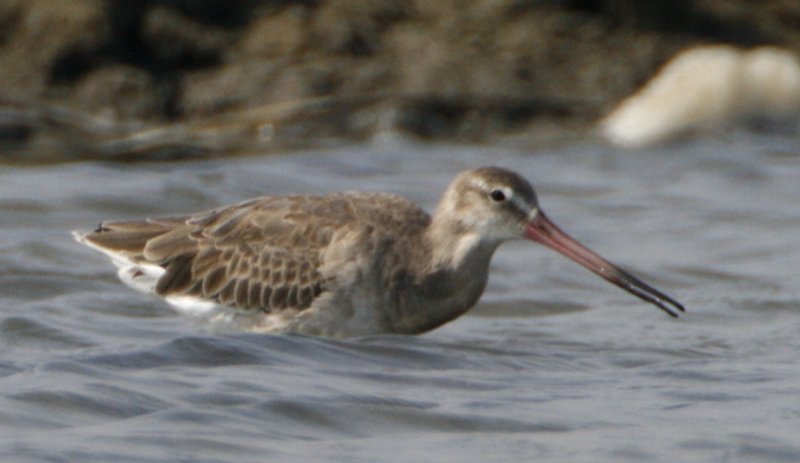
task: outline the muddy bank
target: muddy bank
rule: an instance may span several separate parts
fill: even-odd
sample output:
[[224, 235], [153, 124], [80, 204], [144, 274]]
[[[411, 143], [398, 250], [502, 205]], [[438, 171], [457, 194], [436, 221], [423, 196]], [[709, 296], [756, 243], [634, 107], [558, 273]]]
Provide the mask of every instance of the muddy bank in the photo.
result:
[[[259, 149], [283, 149], [321, 140], [367, 138], [378, 130], [396, 130], [425, 139], [485, 140], [496, 136], [557, 137], [587, 128], [619, 100], [630, 93], [678, 50], [694, 44], [723, 42], [743, 46], [777, 44], [800, 52], [800, 3], [788, 0], [656, 1], [652, 2], [563, 0], [410, 0], [266, 1], [156, 0], [129, 2], [113, 0], [5, 0], [0, 5], [0, 97], [4, 104], [0, 116], [1, 153], [26, 156], [31, 144], [46, 145], [63, 136], [86, 142], [75, 153], [104, 155], [103, 145], [154, 127], [177, 127], [189, 134], [223, 119], [227, 125], [243, 122], [226, 141], [249, 133]], [[228, 143], [210, 143], [212, 155], [232, 148]], [[52, 118], [53, 111], [81, 116]]]

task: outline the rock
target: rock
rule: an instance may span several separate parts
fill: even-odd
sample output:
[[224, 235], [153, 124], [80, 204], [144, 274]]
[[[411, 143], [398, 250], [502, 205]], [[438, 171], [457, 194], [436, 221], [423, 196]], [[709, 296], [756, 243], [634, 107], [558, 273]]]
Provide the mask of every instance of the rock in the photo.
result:
[[[0, 100], [39, 105], [59, 105], [87, 115], [115, 119], [125, 126], [180, 124], [224, 114], [233, 115], [262, 107], [270, 119], [261, 121], [305, 137], [285, 146], [315, 143], [315, 130], [329, 140], [337, 132], [342, 140], [361, 139], [371, 130], [400, 130], [413, 136], [461, 140], [489, 140], [496, 136], [535, 137], [543, 133], [574, 137], [593, 127], [597, 117], [630, 93], [678, 50], [703, 43], [726, 43], [739, 46], [778, 44], [792, 51], [800, 50], [800, 4], [787, 0], [705, 0], [701, 1], [569, 0], [254, 0], [144, 0], [129, 2], [110, 0], [4, 0], [0, 10]], [[18, 140], [37, 139], [35, 123], [22, 138], [18, 129], [6, 131]], [[325, 99], [325, 111], [319, 112], [318, 100]], [[291, 113], [291, 121], [280, 121], [281, 115]]]
[[163, 113], [170, 100], [167, 91], [159, 92], [157, 88], [159, 84], [150, 72], [129, 65], [119, 64], [97, 68], [88, 73], [71, 88], [73, 92], [67, 100], [80, 101], [82, 109], [91, 113], [101, 114], [108, 118], [117, 120], [124, 119], [145, 119], [155, 114]]
[[624, 101], [601, 122], [602, 134], [613, 143], [624, 147], [635, 148], [669, 140], [699, 129], [706, 130], [752, 119], [776, 120], [800, 116], [800, 62], [793, 52], [775, 47], [760, 47], [750, 50], [721, 45], [697, 47], [681, 52], [660, 70], [657, 75], [635, 94]]
[[108, 38], [109, 29], [102, 0], [71, 0], [67, 2], [56, 0], [4, 0], [0, 5], [0, 28], [3, 32], [0, 41], [0, 86], [3, 97], [21, 99], [42, 97], [63, 82], [71, 80], [75, 74], [92, 65], [88, 51], [96, 48]]
[[219, 66], [227, 49], [232, 45], [236, 37], [236, 33], [215, 24], [205, 24], [165, 5], [157, 5], [144, 12], [141, 25], [141, 40], [143, 49], [150, 55], [146, 57], [167, 69], [189, 69]]

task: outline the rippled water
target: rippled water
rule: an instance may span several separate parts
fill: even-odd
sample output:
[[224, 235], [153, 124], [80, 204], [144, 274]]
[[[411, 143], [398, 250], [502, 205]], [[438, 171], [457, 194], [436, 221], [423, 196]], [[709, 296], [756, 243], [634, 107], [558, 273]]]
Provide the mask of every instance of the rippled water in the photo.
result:
[[[741, 134], [644, 152], [621, 152], [587, 143], [532, 152], [508, 148], [428, 146], [390, 139], [351, 149], [282, 156], [163, 164], [80, 163], [39, 167], [0, 167], [0, 456], [3, 461], [93, 462], [434, 461], [670, 462], [677, 461], [800, 461], [800, 157], [795, 140]], [[479, 306], [469, 314], [423, 337], [385, 336], [340, 341], [292, 336], [213, 333], [175, 314], [165, 303], [122, 286], [106, 258], [71, 241], [69, 230], [92, 227], [102, 219], [164, 215], [204, 209], [262, 194], [356, 189], [403, 193], [430, 209], [455, 172], [486, 163], [516, 168], [536, 184], [542, 205], [554, 221], [595, 250], [638, 273], [687, 305], [689, 313], [676, 321], [551, 252], [526, 242], [507, 244], [496, 254], [490, 285]]]

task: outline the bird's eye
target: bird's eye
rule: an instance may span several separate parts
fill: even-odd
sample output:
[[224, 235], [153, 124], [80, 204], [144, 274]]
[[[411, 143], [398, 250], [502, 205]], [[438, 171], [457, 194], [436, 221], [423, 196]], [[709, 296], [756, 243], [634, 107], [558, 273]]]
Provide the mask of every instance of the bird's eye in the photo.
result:
[[493, 200], [498, 202], [503, 201], [507, 198], [504, 192], [500, 190], [496, 189], [496, 190], [491, 191], [490, 195]]

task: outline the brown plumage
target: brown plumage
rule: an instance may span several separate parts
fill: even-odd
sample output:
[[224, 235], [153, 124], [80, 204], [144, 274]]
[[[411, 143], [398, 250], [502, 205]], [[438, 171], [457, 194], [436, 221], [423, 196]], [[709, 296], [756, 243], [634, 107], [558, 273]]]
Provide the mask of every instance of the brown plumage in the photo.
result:
[[[546, 217], [539, 211], [534, 190], [517, 174], [498, 168], [481, 168], [461, 174], [448, 188], [433, 218], [409, 201], [393, 195], [376, 193], [341, 193], [324, 196], [286, 196], [264, 197], [198, 214], [181, 217], [135, 221], [103, 222], [94, 232], [74, 234], [79, 241], [109, 254], [121, 268], [120, 276], [132, 286], [157, 293], [176, 305], [212, 304], [253, 330], [348, 336], [383, 332], [416, 333], [431, 329], [462, 314], [476, 302], [485, 287], [491, 255], [500, 243], [522, 236], [546, 243], [552, 228], [540, 240], [534, 229]], [[673, 315], [664, 300], [682, 310], [682, 306], [623, 272], [611, 274], [567, 253], [569, 257]]]

